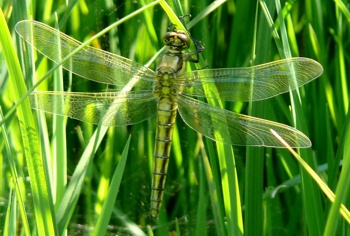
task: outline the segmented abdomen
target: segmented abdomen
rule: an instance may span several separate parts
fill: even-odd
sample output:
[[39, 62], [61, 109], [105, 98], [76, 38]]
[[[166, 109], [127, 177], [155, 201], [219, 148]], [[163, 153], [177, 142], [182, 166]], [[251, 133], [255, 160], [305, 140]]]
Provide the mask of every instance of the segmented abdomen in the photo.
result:
[[151, 201], [150, 205], [152, 217], [157, 217], [163, 199], [163, 195], [165, 186], [166, 176], [168, 168], [169, 159], [171, 148], [173, 132], [176, 119], [177, 111], [177, 103], [173, 101], [170, 101], [168, 97], [159, 100], [158, 106], [157, 125], [155, 143], [154, 158], [154, 165], [152, 183]]

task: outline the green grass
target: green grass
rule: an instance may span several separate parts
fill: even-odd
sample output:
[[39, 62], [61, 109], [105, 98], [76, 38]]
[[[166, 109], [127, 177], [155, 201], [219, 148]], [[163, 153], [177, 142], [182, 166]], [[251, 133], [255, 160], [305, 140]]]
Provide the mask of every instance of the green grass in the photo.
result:
[[[0, 130], [0, 234], [38, 234], [42, 235], [67, 234], [169, 235], [173, 231], [180, 235], [349, 235], [350, 228], [348, 219], [350, 170], [348, 97], [349, 91], [347, 66], [349, 62], [348, 23], [350, 14], [345, 1], [291, 1], [287, 4], [273, 0], [259, 3], [255, 1], [217, 2], [206, 1], [168, 2], [170, 9], [155, 3], [135, 13], [149, 1], [68, 1], [33, 1], [24, 1], [2, 1], [0, 19], [1, 42], [0, 61], [0, 120], [7, 117]], [[113, 25], [118, 25], [91, 44], [155, 68], [158, 60], [152, 57], [163, 48], [162, 38], [173, 16], [171, 10], [177, 15], [192, 14], [192, 19], [184, 18], [192, 36], [202, 42], [205, 47], [199, 68], [224, 68], [248, 66], [276, 60], [290, 56], [301, 56], [315, 59], [323, 65], [325, 71], [321, 77], [299, 89], [300, 101], [297, 92], [250, 104], [240, 103], [223, 103], [225, 109], [295, 126], [309, 137], [313, 144], [311, 148], [298, 150], [299, 154], [324, 182], [316, 182], [312, 176], [287, 149], [240, 147], [224, 145], [202, 137], [192, 130], [178, 117], [174, 138], [164, 201], [158, 221], [148, 219], [154, 142], [155, 118], [132, 126], [106, 129], [70, 119], [41, 114], [33, 111], [25, 98], [13, 114], [11, 108], [42, 76], [48, 76], [38, 89], [47, 90], [100, 91], [108, 88], [59, 70], [48, 72], [54, 65], [29, 48], [24, 49], [13, 28], [18, 21], [31, 18], [55, 26], [57, 17], [60, 30], [82, 42]], [[278, 34], [272, 34], [271, 23]], [[333, 191], [334, 195], [326, 189], [327, 185]], [[341, 203], [345, 210], [339, 211]]]

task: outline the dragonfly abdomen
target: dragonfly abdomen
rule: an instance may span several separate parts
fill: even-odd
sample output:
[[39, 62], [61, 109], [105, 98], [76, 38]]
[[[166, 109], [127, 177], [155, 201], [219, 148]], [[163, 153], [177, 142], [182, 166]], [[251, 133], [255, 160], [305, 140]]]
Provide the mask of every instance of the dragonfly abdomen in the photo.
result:
[[152, 184], [151, 201], [151, 213], [152, 217], [157, 217], [163, 199], [163, 195], [165, 186], [166, 176], [168, 168], [169, 158], [171, 149], [173, 132], [176, 119], [177, 111], [177, 103], [174, 101], [170, 101], [169, 98], [164, 98], [159, 101], [158, 107], [157, 126], [155, 142], [154, 159], [154, 164]]

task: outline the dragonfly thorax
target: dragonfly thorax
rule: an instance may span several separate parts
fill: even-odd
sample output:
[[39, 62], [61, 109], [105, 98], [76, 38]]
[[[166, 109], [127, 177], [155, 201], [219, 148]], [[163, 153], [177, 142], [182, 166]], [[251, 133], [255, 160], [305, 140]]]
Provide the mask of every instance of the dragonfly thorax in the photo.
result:
[[185, 72], [186, 55], [182, 52], [187, 49], [190, 45], [190, 41], [185, 32], [181, 30], [174, 29], [173, 31], [167, 33], [164, 37], [164, 42], [168, 49], [166, 53], [162, 57], [158, 65], [156, 72], [156, 82], [153, 89], [153, 94], [161, 100], [164, 99], [169, 101], [176, 102], [180, 89], [176, 82]]

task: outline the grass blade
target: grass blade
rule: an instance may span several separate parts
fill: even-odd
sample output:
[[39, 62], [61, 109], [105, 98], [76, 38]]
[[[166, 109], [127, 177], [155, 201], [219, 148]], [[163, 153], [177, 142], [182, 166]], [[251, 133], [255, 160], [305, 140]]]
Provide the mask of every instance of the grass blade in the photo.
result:
[[128, 152], [130, 141], [130, 136], [126, 144], [119, 163], [115, 171], [103, 206], [100, 216], [97, 221], [95, 229], [93, 235], [102, 235], [106, 233], [107, 228], [112, 212], [115, 200], [116, 200], [119, 190], [120, 185], [123, 175], [126, 163]]
[[[17, 112], [21, 130], [22, 138], [29, 174], [31, 181], [31, 187], [33, 196], [36, 221], [38, 234], [48, 235], [57, 233], [56, 228], [54, 210], [50, 187], [48, 184], [47, 171], [45, 168], [41, 154], [37, 133], [33, 131], [36, 130], [30, 106], [27, 98], [18, 108]], [[14, 94], [14, 98], [17, 102], [22, 95], [26, 93], [24, 82], [16, 52], [2, 11], [0, 8], [0, 29], [2, 33], [1, 36], [0, 41], [7, 64], [9, 74], [11, 78], [10, 85]]]

